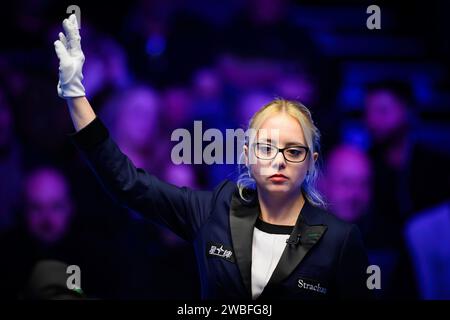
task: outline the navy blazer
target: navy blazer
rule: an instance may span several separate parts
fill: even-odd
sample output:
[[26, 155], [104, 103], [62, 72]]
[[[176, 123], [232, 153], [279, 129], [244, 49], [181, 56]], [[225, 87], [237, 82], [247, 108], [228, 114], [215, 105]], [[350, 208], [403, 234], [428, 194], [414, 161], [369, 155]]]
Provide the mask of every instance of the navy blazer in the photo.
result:
[[[250, 203], [244, 202], [239, 196], [236, 183], [226, 179], [212, 191], [198, 191], [166, 183], [141, 169], [136, 168], [110, 137], [108, 131], [98, 117], [83, 129], [72, 135], [73, 140], [108, 193], [125, 206], [140, 213], [154, 222], [167, 227], [181, 237], [193, 244], [201, 280], [202, 299], [251, 299], [251, 268], [253, 228], [259, 213], [259, 205], [257, 199]], [[267, 285], [257, 300], [274, 299], [318, 299], [341, 298], [364, 298], [370, 296], [366, 284], [368, 262], [359, 231], [357, 227], [346, 223], [306, 201], [283, 253]]]

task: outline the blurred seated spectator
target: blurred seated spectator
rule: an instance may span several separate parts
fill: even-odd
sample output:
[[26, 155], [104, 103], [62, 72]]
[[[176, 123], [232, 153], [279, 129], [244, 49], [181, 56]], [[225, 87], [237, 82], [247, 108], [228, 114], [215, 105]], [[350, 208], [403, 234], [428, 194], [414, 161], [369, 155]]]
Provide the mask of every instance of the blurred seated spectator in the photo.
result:
[[204, 128], [215, 128], [220, 130], [224, 130], [230, 127], [231, 119], [231, 110], [230, 106], [227, 106], [224, 97], [224, 93], [223, 82], [220, 75], [215, 68], [203, 68], [196, 71], [193, 76], [192, 81], [193, 109], [191, 117], [195, 120], [201, 120]]
[[73, 216], [74, 209], [67, 183], [63, 175], [51, 168], [43, 168], [27, 177], [25, 188], [26, 200], [25, 220], [27, 230], [32, 238], [39, 244], [48, 248], [62, 242], [69, 230]]
[[374, 216], [378, 213], [373, 211], [372, 186], [373, 173], [370, 161], [365, 152], [351, 145], [339, 145], [332, 149], [327, 156], [324, 173], [319, 184], [326, 198], [327, 203], [331, 212], [340, 218], [359, 227], [363, 237], [364, 243], [367, 249], [370, 263], [379, 266], [381, 271], [381, 290], [375, 291], [375, 296], [379, 298], [410, 297], [414, 295], [414, 290], [408, 288], [414, 288], [410, 265], [403, 247], [395, 248], [386, 247], [378, 240], [389, 226], [374, 224]]
[[405, 227], [404, 233], [409, 253], [413, 262], [415, 279], [418, 285], [419, 292], [422, 299], [441, 300], [450, 300], [450, 246], [448, 245], [450, 242], [450, 200], [421, 212], [409, 220]]
[[1, 291], [8, 298], [15, 298], [24, 287], [25, 283], [34, 264], [41, 259], [51, 258], [73, 262], [73, 253], [81, 249], [73, 237], [72, 223], [74, 214], [74, 207], [67, 182], [62, 174], [54, 168], [47, 167], [37, 169], [29, 173], [24, 181], [23, 198], [23, 215], [17, 228], [4, 235], [0, 242], [3, 263], [0, 267], [2, 276], [2, 285], [5, 289]]
[[358, 224], [363, 231], [367, 226], [361, 225], [364, 219], [366, 219], [370, 208], [372, 193], [371, 185], [372, 171], [370, 161], [365, 153], [355, 147], [348, 145], [341, 145], [334, 148], [327, 157], [324, 174], [321, 179], [320, 184], [328, 203], [331, 212], [340, 218], [348, 222]]
[[449, 159], [427, 147], [417, 144], [410, 133], [412, 128], [411, 119], [412, 95], [409, 87], [404, 82], [390, 81], [369, 84], [365, 102], [365, 122], [372, 141], [370, 155], [374, 168], [374, 209], [376, 221], [373, 221], [385, 231], [378, 238], [379, 242], [386, 246], [394, 247], [402, 243], [401, 232], [404, 221], [412, 214], [446, 199], [447, 192], [450, 187], [450, 177], [447, 168]]
[[150, 87], [143, 85], [136, 85], [124, 90], [123, 90], [111, 96], [108, 100], [100, 113], [100, 117], [105, 123], [109, 129], [112, 136], [120, 148], [132, 161], [136, 166], [145, 169], [152, 174], [158, 176], [162, 171], [165, 162], [163, 158], [170, 154], [168, 141], [159, 139], [158, 133], [160, 122], [160, 116], [161, 102], [159, 94]]
[[[91, 228], [89, 221], [82, 221], [77, 211], [68, 182], [63, 174], [56, 168], [48, 166], [34, 168], [26, 175], [23, 186], [23, 206], [19, 222], [16, 228], [5, 234], [0, 239], [0, 251], [2, 255], [2, 264], [0, 264], [0, 273], [2, 274], [1, 293], [2, 298], [11, 299], [17, 299], [30, 275], [33, 266], [39, 261], [45, 259], [52, 259], [79, 266], [82, 271], [82, 288], [92, 297], [112, 298], [125, 297], [130, 294], [126, 285], [131, 278], [124, 266], [122, 261], [131, 261], [133, 249], [121, 250], [120, 245], [126, 243], [122, 235], [120, 239], [106, 238], [103, 229]], [[146, 290], [150, 290], [151, 282], [145, 277], [145, 273], [141, 273], [140, 285]]]

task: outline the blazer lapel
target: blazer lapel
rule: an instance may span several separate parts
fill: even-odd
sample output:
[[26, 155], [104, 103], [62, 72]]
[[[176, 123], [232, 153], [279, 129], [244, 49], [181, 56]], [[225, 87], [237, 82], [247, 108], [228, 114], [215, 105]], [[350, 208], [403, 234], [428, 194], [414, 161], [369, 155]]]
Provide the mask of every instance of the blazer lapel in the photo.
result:
[[232, 197], [230, 211], [230, 225], [233, 247], [235, 256], [240, 272], [242, 279], [248, 295], [251, 299], [251, 273], [252, 253], [253, 231], [256, 220], [259, 214], [259, 205], [257, 201], [253, 201], [251, 204], [244, 203], [237, 192], [234, 192]]
[[[321, 224], [320, 213], [306, 200], [298, 218], [296, 224], [280, 259], [266, 287], [276, 285], [289, 276], [304, 258], [310, 249], [318, 242], [325, 232], [328, 226]], [[310, 220], [312, 224], [307, 224]]]

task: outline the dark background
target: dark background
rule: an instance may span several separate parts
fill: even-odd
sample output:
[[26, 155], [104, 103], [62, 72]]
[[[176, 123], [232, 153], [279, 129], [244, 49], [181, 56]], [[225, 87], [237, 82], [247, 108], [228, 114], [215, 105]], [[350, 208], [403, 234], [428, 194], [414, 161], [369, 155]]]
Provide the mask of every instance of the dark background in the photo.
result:
[[[199, 189], [211, 189], [224, 178], [237, 178], [237, 165], [173, 165], [170, 160], [170, 135], [175, 128], [193, 129], [193, 120], [203, 120], [203, 128], [245, 128], [250, 116], [260, 107], [275, 97], [298, 100], [309, 107], [322, 134], [323, 190], [329, 196], [332, 210], [342, 218], [360, 225], [372, 263], [382, 266], [383, 284], [378, 298], [450, 299], [450, 211], [449, 207], [450, 105], [448, 1], [415, 1], [401, 2], [252, 0], [242, 1], [161, 1], [127, 1], [123, 3], [80, 1], [82, 46], [86, 59], [84, 71], [87, 96], [122, 148], [138, 165], [166, 181]], [[15, 300], [23, 290], [34, 263], [47, 257], [81, 266], [83, 289], [92, 297], [133, 299], [199, 298], [199, 289], [194, 258], [190, 246], [170, 233], [117, 206], [103, 191], [71, 142], [69, 135], [74, 131], [64, 100], [57, 96], [58, 63], [53, 47], [70, 2], [19, 0], [2, 5], [1, 19], [0, 84], [0, 250], [2, 296]], [[381, 7], [381, 30], [366, 29], [367, 7], [375, 3]], [[333, 207], [333, 190], [345, 193], [340, 207]], [[369, 173], [355, 170], [346, 181], [345, 169], [369, 166]], [[133, 134], [134, 116], [141, 119], [140, 130]], [[367, 120], [370, 107], [382, 118]], [[327, 158], [338, 164], [332, 170], [327, 167]], [[334, 180], [329, 174], [329, 170], [343, 174]]]

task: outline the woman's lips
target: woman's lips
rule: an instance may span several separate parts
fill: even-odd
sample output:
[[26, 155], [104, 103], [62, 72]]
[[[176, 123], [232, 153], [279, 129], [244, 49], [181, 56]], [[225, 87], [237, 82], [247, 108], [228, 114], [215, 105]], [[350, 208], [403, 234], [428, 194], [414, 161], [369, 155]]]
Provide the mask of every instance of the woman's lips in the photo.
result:
[[283, 182], [289, 179], [285, 176], [281, 174], [276, 174], [271, 176], [270, 175], [269, 180], [270, 180], [274, 182]]

